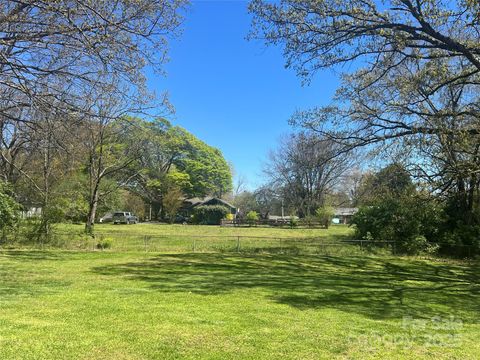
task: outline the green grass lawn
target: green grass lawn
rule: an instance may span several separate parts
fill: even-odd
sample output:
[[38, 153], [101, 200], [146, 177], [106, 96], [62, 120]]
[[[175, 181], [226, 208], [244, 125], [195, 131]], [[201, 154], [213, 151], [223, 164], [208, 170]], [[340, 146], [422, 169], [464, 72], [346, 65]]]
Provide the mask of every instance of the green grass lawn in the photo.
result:
[[[185, 236], [189, 235], [200, 236], [238, 236], [265, 237], [294, 237], [298, 238], [311, 237], [343, 237], [352, 233], [352, 229], [344, 225], [335, 225], [331, 226], [327, 229], [292, 228], [286, 227], [282, 228], [266, 227], [242, 227], [195, 225], [185, 225], [175, 224], [171, 225], [156, 223], [141, 223], [134, 225], [115, 225], [109, 223], [105, 224], [95, 224], [95, 232], [109, 235], [113, 234], [130, 235], [134, 235], [143, 234], [163, 236], [167, 235], [178, 236]], [[82, 232], [85, 225], [65, 224], [59, 224], [54, 227], [61, 232]]]
[[479, 263], [438, 262], [406, 258], [363, 256], [298, 256], [259, 254], [91, 252], [51, 251], [2, 251], [0, 255], [0, 359], [333, 359], [476, 359], [480, 358], [479, 325], [480, 304]]
[[[233, 251], [254, 252], [261, 252], [266, 250], [270, 252], [309, 253], [336, 253], [340, 250], [344, 253], [353, 253], [358, 249], [354, 246], [350, 246], [347, 250], [345, 243], [341, 243], [342, 249], [335, 245], [340, 245], [340, 240], [351, 238], [353, 230], [347, 226], [333, 226], [328, 229], [253, 227], [229, 227], [194, 225], [172, 225], [143, 223], [145, 224], [127, 225], [99, 224], [95, 228], [95, 238], [85, 235], [83, 225], [60, 224], [55, 227], [54, 232], [55, 236], [47, 244], [27, 242], [26, 244], [8, 244], [12, 248], [27, 248], [31, 247], [50, 248], [61, 248], [73, 250], [86, 249], [95, 249], [99, 243], [109, 242], [109, 250], [117, 251], [192, 252], [209, 252], [214, 251], [229, 252]], [[329, 243], [327, 250], [325, 243]]]

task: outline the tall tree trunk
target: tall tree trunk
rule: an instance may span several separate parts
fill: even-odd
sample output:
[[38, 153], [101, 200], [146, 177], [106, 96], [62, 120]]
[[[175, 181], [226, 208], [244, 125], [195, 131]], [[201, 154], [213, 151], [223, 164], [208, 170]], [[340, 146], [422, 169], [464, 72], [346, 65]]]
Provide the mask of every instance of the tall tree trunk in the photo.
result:
[[86, 223], [85, 228], [86, 233], [92, 234], [93, 233], [96, 215], [96, 213], [98, 205], [98, 190], [96, 190], [95, 193], [92, 198], [89, 205], [89, 211]]

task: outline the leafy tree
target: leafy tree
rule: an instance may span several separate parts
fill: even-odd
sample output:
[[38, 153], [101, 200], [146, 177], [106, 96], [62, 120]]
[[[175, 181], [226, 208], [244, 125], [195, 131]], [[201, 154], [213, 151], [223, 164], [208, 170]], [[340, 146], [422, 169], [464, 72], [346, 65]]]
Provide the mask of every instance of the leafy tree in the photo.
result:
[[[34, 200], [43, 207], [40, 231], [47, 234], [50, 222], [60, 215], [52, 192], [58, 181], [71, 172], [74, 164], [79, 159], [74, 156], [81, 147], [73, 147], [78, 138], [85, 140], [86, 127], [99, 136], [91, 137], [83, 144], [90, 152], [80, 160], [86, 161], [90, 180], [89, 208], [86, 225], [87, 231], [92, 229], [101, 197], [106, 194], [99, 194], [100, 183], [119, 169], [118, 164], [112, 166], [112, 158], [125, 151], [116, 141], [116, 147], [100, 139], [107, 124], [127, 113], [138, 113], [153, 99], [146, 91], [143, 71], [147, 63], [160, 71], [166, 59], [169, 38], [176, 33], [181, 22], [180, 13], [186, 4], [184, 0], [160, 1], [142, 0], [138, 1], [122, 0], [113, 2], [101, 0], [92, 2], [27, 0], [20, 2], [7, 0], [0, 3], [0, 51], [2, 58], [0, 77], [0, 128], [2, 133], [0, 169], [2, 177], [15, 185], [29, 189], [21, 193], [25, 205]], [[109, 96], [117, 101], [116, 111], [105, 111], [105, 99]], [[166, 99], [160, 99], [161, 106], [165, 109]], [[116, 152], [115, 156], [107, 156], [106, 152]]]
[[219, 150], [212, 147], [199, 140], [184, 129], [172, 125], [164, 119], [156, 119], [151, 122], [139, 119], [132, 119], [136, 125], [133, 129], [143, 150], [141, 155], [130, 168], [131, 179], [128, 184], [129, 188], [136, 192], [155, 207], [155, 213], [161, 217], [165, 217], [164, 198], [171, 187], [177, 187], [184, 194], [189, 197], [212, 195], [220, 197], [231, 190], [232, 184], [232, 177], [228, 164]]
[[255, 224], [259, 219], [259, 216], [257, 212], [255, 211], [249, 211], [246, 215], [246, 219], [250, 226]]
[[408, 171], [401, 164], [393, 163], [381, 169], [376, 174], [367, 174], [363, 179], [359, 186], [358, 193], [360, 194], [357, 200], [362, 205], [369, 205], [373, 203], [378, 199], [401, 196], [406, 193], [412, 193], [416, 190]]
[[[288, 66], [293, 68], [308, 82], [318, 69], [355, 62], [355, 72], [343, 74], [342, 86], [338, 90], [333, 103], [327, 106], [297, 112], [290, 121], [311, 130], [341, 145], [338, 154], [342, 155], [354, 149], [362, 149], [379, 158], [392, 157], [405, 165], [408, 170], [443, 206], [443, 225], [439, 224], [447, 236], [458, 240], [472, 233], [469, 243], [474, 243], [476, 228], [480, 225], [479, 134], [480, 59], [478, 1], [406, 0], [378, 2], [374, 1], [349, 0], [341, 2], [333, 0], [284, 0], [279, 3], [253, 0], [249, 7], [254, 15], [254, 30], [252, 36], [262, 37], [270, 44], [283, 44]], [[374, 190], [365, 203], [377, 203]]]
[[366, 207], [361, 207], [358, 212], [354, 215], [352, 222], [355, 226], [356, 232], [356, 236], [359, 238], [383, 241], [396, 241], [398, 251], [413, 254], [417, 253], [425, 249], [427, 245], [427, 240], [432, 241], [437, 241], [436, 234], [438, 210], [432, 207], [432, 203], [424, 201], [424, 199], [414, 196], [408, 196], [396, 197], [390, 196], [383, 199], [378, 199], [373, 205]]
[[86, 220], [89, 208], [87, 186], [86, 188], [87, 181], [85, 174], [77, 173], [72, 176], [64, 179], [54, 190], [55, 192], [53, 198], [53, 205], [57, 210], [52, 218], [53, 222], [69, 221], [79, 223], [85, 222]]
[[315, 214], [316, 216], [323, 225], [328, 229], [331, 222], [335, 213], [334, 209], [332, 207], [328, 206], [324, 206], [317, 209]]
[[357, 237], [362, 238], [383, 241], [397, 241], [397, 250], [409, 253], [416, 253], [424, 249], [427, 240], [435, 241], [438, 233], [439, 210], [434, 206], [434, 202], [417, 191], [406, 171], [399, 164], [392, 164], [380, 170], [369, 181], [373, 195], [368, 200], [368, 206], [362, 206], [352, 219], [352, 223], [355, 227]]
[[179, 170], [183, 171], [189, 175], [192, 186], [191, 195], [200, 196], [204, 196], [209, 194], [217, 197], [221, 197], [232, 190], [232, 176], [230, 167], [219, 149], [213, 148], [202, 141], [196, 138], [191, 134], [182, 129], [178, 128], [179, 135], [185, 140], [184, 147], [185, 154], [176, 164]]
[[183, 194], [180, 188], [176, 186], [172, 186], [167, 192], [164, 196], [163, 203], [164, 208], [166, 217], [170, 223], [174, 222], [179, 209], [180, 209], [183, 202]]
[[145, 207], [145, 203], [141, 197], [136, 194], [131, 192], [127, 190], [122, 190], [121, 195], [123, 199], [123, 205], [122, 209], [132, 212], [141, 220], [144, 220], [146, 217]]
[[10, 187], [5, 182], [0, 182], [0, 227], [3, 231], [3, 235], [5, 238], [5, 231], [9, 228], [15, 225], [18, 219], [19, 204], [15, 201], [10, 191]]
[[[136, 137], [130, 133], [131, 123], [129, 122], [130, 118], [122, 116], [124, 108], [118, 103], [114, 96], [107, 95], [99, 101], [99, 116], [92, 119], [84, 124], [85, 128], [84, 145], [88, 152], [86, 160], [86, 167], [88, 179], [88, 198], [89, 210], [87, 216], [85, 228], [86, 232], [91, 233], [97, 217], [97, 209], [102, 198], [113, 192], [117, 191], [121, 185], [126, 183], [133, 177], [127, 170], [141, 155], [142, 149]], [[116, 178], [116, 183], [110, 182], [111, 188], [105, 188], [105, 181], [109, 178]]]

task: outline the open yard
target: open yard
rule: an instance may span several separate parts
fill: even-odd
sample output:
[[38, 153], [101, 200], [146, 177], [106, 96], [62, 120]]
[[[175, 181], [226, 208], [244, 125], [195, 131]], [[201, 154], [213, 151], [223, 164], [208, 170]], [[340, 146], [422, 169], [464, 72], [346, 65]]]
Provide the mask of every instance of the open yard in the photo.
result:
[[133, 225], [120, 225], [104, 224], [96, 225], [94, 238], [86, 235], [82, 225], [60, 224], [56, 226], [51, 239], [46, 242], [36, 242], [28, 241], [21, 243], [27, 238], [21, 234], [16, 236], [18, 242], [10, 241], [5, 245], [13, 249], [50, 248], [61, 248], [71, 250], [87, 250], [98, 249], [101, 244], [108, 243], [108, 250], [113, 251], [177, 252], [209, 252], [213, 251], [228, 252], [260, 252], [267, 251], [271, 253], [325, 253], [329, 254], [342, 252], [351, 254], [357, 251], [357, 246], [349, 245], [341, 241], [351, 239], [353, 230], [345, 225], [333, 226], [328, 229], [253, 227], [229, 227], [194, 225], [172, 225], [144, 223]]
[[[314, 237], [321, 237], [328, 238], [343, 237], [352, 233], [352, 229], [345, 225], [333, 225], [327, 229], [276, 227], [246, 227], [195, 225], [187, 225], [173, 224], [173, 225], [154, 223], [141, 223], [134, 225], [115, 225], [109, 223], [105, 224], [95, 224], [95, 232], [107, 235], [113, 235], [118, 234], [135, 236], [141, 234], [157, 236], [235, 236], [268, 237], [293, 237], [297, 238]], [[60, 224], [55, 227], [59, 232], [82, 232], [84, 229], [84, 225], [66, 224]]]
[[0, 359], [277, 359], [281, 358], [302, 359], [477, 359], [480, 355], [479, 335], [480, 291], [478, 263], [454, 262], [438, 262], [405, 258], [362, 256], [296, 256], [275, 254], [99, 252], [51, 251], [2, 251], [0, 255]]

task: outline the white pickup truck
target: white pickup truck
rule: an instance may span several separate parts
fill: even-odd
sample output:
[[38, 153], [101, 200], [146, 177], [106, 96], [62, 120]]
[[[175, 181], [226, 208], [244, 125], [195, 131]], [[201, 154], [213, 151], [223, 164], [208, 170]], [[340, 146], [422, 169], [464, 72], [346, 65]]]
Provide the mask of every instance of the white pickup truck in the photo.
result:
[[115, 212], [113, 215], [113, 224], [135, 224], [138, 222], [138, 218], [133, 214], [129, 212]]

